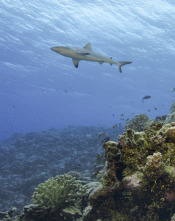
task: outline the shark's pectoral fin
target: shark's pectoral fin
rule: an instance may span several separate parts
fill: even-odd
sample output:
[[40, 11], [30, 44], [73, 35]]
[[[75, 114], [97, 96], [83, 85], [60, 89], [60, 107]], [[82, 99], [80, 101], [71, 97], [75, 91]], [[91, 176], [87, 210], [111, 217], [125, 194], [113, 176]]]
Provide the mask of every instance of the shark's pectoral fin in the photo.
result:
[[79, 62], [80, 61], [76, 59], [72, 59], [73, 63], [76, 68], [78, 68]]
[[89, 43], [84, 46], [84, 48], [88, 50], [92, 51], [91, 44], [92, 43]]

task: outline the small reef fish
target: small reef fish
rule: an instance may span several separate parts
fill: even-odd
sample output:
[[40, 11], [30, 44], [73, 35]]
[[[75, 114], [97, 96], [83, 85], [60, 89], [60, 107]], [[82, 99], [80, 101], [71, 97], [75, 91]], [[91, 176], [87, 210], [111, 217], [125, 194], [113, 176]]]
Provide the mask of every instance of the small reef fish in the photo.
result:
[[173, 88], [169, 91], [174, 92], [175, 92], [175, 88]]
[[148, 95], [146, 97], [145, 95], [142, 99], [142, 101], [143, 103], [145, 99], [150, 99], [152, 97]]
[[101, 143], [105, 143], [109, 141], [110, 139], [110, 137], [108, 137], [104, 138], [101, 142]]
[[95, 172], [95, 176], [97, 176], [99, 174], [100, 170], [98, 170]]
[[[97, 157], [98, 162], [100, 163], [104, 163], [105, 159], [105, 158], [102, 154], [98, 154]], [[100, 168], [99, 172], [101, 170]]]
[[[99, 134], [98, 138], [94, 141], [96, 143], [96, 142], [99, 142], [101, 137], [105, 136], [106, 135], [106, 133], [101, 133], [101, 134]], [[104, 143], [110, 140], [110, 138], [109, 137], [104, 138], [103, 140], [101, 140], [101, 143]], [[106, 139], [109, 139], [109, 140]], [[107, 140], [107, 141], [106, 141]], [[100, 147], [100, 146], [99, 146]]]
[[129, 121], [129, 117], [128, 119], [127, 117], [126, 122]]
[[113, 128], [117, 127], [117, 124], [113, 125], [112, 129]]
[[154, 109], [157, 110], [156, 106]]
[[125, 115], [123, 114], [120, 115], [121, 117]]
[[175, 116], [174, 113], [171, 117], [172, 121], [173, 120]]
[[107, 134], [105, 133], [101, 133], [99, 136], [99, 138]]

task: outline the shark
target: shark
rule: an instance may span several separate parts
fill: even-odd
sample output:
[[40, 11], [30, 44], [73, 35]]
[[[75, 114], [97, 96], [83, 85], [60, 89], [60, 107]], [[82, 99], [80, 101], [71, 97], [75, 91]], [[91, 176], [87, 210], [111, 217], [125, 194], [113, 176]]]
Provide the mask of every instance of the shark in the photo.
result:
[[61, 46], [51, 47], [50, 49], [55, 52], [66, 57], [72, 58], [72, 61], [75, 67], [78, 68], [79, 62], [82, 60], [88, 61], [97, 62], [100, 64], [107, 63], [111, 64], [109, 65], [115, 64], [118, 68], [121, 74], [122, 72], [121, 66], [132, 63], [131, 61], [115, 61], [111, 58], [113, 57], [107, 57], [103, 55], [92, 50], [91, 43], [87, 43], [83, 48], [77, 47], [69, 47]]

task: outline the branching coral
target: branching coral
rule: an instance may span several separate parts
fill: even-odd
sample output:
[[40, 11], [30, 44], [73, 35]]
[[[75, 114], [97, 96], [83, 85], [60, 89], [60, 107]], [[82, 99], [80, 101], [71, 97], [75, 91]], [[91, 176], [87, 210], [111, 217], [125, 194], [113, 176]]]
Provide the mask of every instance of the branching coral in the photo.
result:
[[37, 206], [51, 209], [52, 211], [67, 207], [71, 204], [79, 204], [83, 196], [87, 196], [87, 188], [78, 182], [75, 178], [70, 175], [65, 174], [65, 175], [56, 176], [55, 178], [51, 178], [46, 181], [43, 183], [39, 184], [34, 193], [32, 197], [33, 197], [33, 203]]

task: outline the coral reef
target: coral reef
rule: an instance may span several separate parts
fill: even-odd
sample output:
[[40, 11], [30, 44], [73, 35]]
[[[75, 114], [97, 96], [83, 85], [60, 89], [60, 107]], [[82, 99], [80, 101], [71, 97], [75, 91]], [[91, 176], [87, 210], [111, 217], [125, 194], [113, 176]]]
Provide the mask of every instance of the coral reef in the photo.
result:
[[[50, 179], [38, 185], [33, 195], [33, 199], [34, 205], [27, 205], [20, 214], [13, 219], [17, 221], [50, 221], [62, 220], [89, 221], [166, 221], [175, 220], [175, 184], [175, 121], [167, 124], [160, 121], [155, 122], [145, 121], [148, 118], [142, 115], [136, 119], [135, 124], [136, 131], [130, 125], [124, 134], [118, 136], [118, 142], [110, 141], [104, 143], [103, 147], [105, 152], [104, 157], [106, 162], [104, 168], [100, 167], [101, 171], [97, 175], [98, 179], [90, 179], [74, 171], [70, 171], [69, 174], [60, 175]], [[7, 212], [0, 214], [4, 217], [2, 221], [7, 221], [9, 214]], [[140, 123], [138, 119], [142, 119]]]
[[124, 134], [119, 136], [119, 141], [118, 143], [110, 141], [104, 144], [107, 162], [105, 169], [105, 173], [102, 179], [102, 186], [95, 189], [89, 196], [90, 207], [84, 218], [87, 221], [100, 219], [106, 221], [110, 220], [147, 221], [151, 220], [158, 221], [166, 221], [170, 220], [172, 215], [175, 211], [175, 130], [174, 123], [170, 124], [164, 124], [160, 122], [154, 123], [140, 132], [136, 132], [132, 129], [128, 129]]
[[135, 115], [134, 118], [127, 122], [126, 127], [127, 128], [131, 128], [136, 131], [140, 131], [139, 132], [143, 130], [146, 127], [150, 125], [153, 121], [145, 114], [138, 114], [140, 115]]

